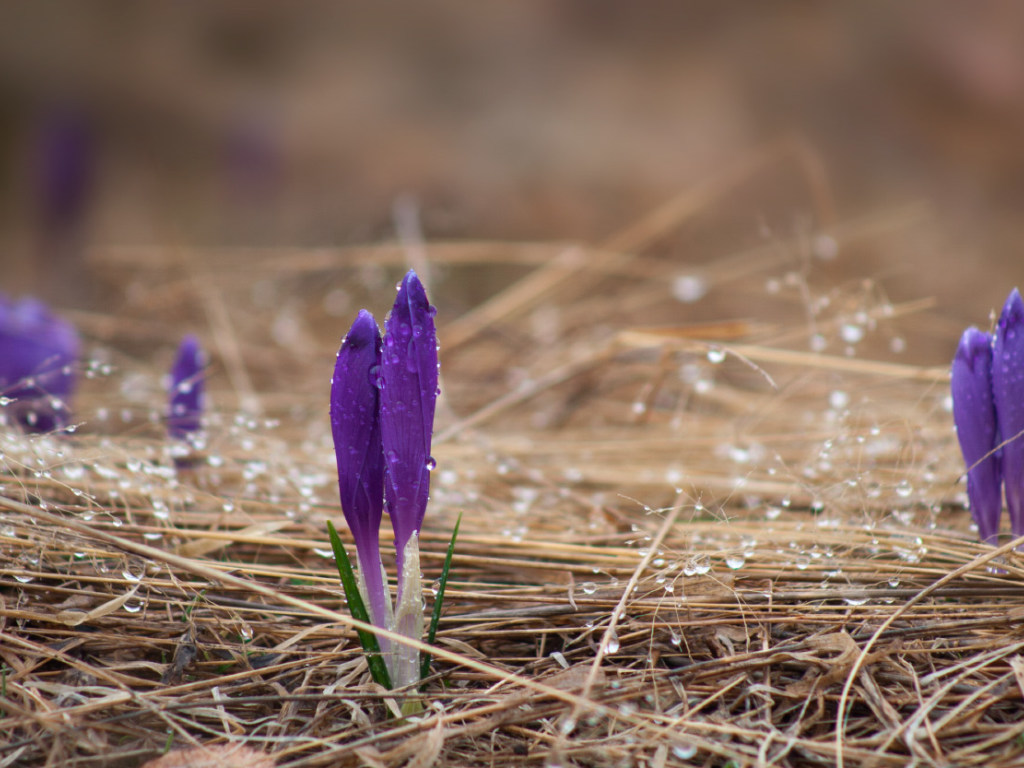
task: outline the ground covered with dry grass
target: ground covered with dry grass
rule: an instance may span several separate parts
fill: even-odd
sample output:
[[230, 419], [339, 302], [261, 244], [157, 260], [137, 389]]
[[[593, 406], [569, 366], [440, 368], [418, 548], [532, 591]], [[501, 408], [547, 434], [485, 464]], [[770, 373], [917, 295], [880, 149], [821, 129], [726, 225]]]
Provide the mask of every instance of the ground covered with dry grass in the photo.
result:
[[[693, 266], [669, 242], [762, 162], [758, 158], [672, 201], [601, 245], [413, 241], [339, 250], [95, 249], [90, 264], [126, 298], [118, 310], [74, 315], [91, 347], [76, 405], [78, 428], [66, 436], [0, 435], [0, 765], [138, 765], [167, 753], [160, 765], [201, 765], [198, 747], [217, 748], [217, 765], [277, 766], [596, 765], [806, 766], [1019, 765], [1024, 758], [1021, 560], [1009, 547], [983, 547], [970, 529], [949, 408], [947, 367], [912, 362], [943, 328], [926, 299], [892, 304], [876, 279], [836, 280], [827, 270], [860, 252], [898, 249], [927, 216], [915, 205], [833, 223], [819, 196], [819, 223]], [[438, 314], [443, 376], [431, 503], [423, 533], [425, 584], [437, 578], [454, 519], [463, 517], [430, 677], [423, 691], [385, 692], [372, 684], [344, 606], [326, 535], [326, 520], [340, 521], [327, 413], [328, 378], [338, 340], [361, 305], [379, 312], [391, 302], [393, 284], [410, 263], [426, 280]], [[201, 331], [214, 357], [205, 447], [177, 469], [163, 435], [161, 378], [181, 331]], [[423, 699], [424, 714], [401, 719], [398, 708], [408, 696]]]

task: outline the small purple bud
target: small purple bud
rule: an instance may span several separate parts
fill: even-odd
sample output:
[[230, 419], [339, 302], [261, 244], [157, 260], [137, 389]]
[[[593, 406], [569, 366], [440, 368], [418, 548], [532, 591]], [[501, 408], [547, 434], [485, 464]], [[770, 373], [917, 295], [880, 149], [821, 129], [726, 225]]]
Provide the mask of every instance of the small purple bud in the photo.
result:
[[1024, 535], [1024, 433], [1024, 383], [1024, 302], [1015, 287], [1007, 299], [998, 322], [993, 350], [992, 369], [992, 388], [1000, 439], [1006, 443], [1002, 448], [1001, 468], [1005, 485], [1005, 495], [1014, 537]]
[[41, 433], [66, 427], [70, 417], [68, 404], [75, 386], [74, 367], [79, 357], [79, 339], [73, 325], [57, 317], [40, 301], [28, 297], [13, 303], [0, 294], [0, 396], [12, 399], [16, 419], [27, 431]]
[[205, 359], [198, 340], [194, 335], [186, 335], [182, 340], [171, 370], [171, 381], [169, 393], [168, 428], [169, 435], [175, 439], [187, 441], [200, 430], [204, 399], [204, 375]]
[[380, 369], [381, 339], [375, 320], [369, 312], [361, 310], [344, 340], [338, 353], [331, 389], [330, 412], [338, 473], [340, 499], [343, 513], [355, 540], [361, 575], [366, 590], [371, 617], [376, 625], [385, 627], [390, 602], [383, 579], [379, 545], [379, 529], [383, 513], [384, 467], [379, 410], [379, 390], [377, 384]]
[[993, 356], [991, 336], [973, 327], [964, 332], [952, 364], [951, 386], [954, 420], [961, 449], [967, 469], [967, 486], [972, 514], [983, 542], [996, 545], [1002, 506], [1000, 460], [995, 450], [998, 443], [997, 417], [993, 394]]
[[423, 286], [414, 271], [409, 271], [400, 285], [393, 309], [387, 319], [381, 368], [383, 383], [381, 394], [381, 424], [384, 452], [388, 459], [386, 466], [385, 497], [393, 528], [400, 574], [406, 544], [412, 535], [420, 531], [428, 499], [430, 474], [435, 465], [431, 455], [431, 442], [438, 386], [438, 361], [434, 309], [429, 303]]

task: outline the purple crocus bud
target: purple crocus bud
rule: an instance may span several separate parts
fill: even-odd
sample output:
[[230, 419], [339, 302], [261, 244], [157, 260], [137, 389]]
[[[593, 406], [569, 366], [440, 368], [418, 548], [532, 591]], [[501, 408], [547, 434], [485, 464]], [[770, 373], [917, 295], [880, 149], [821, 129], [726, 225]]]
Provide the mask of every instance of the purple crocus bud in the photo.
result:
[[0, 396], [13, 400], [15, 418], [27, 431], [41, 433], [65, 427], [69, 419], [69, 401], [75, 385], [74, 367], [79, 355], [79, 341], [77, 333], [70, 323], [57, 317], [40, 301], [28, 297], [13, 303], [0, 294]]
[[384, 471], [379, 404], [379, 386], [381, 351], [381, 338], [373, 315], [362, 309], [345, 338], [338, 353], [331, 388], [330, 414], [337, 463], [340, 499], [343, 513], [354, 538], [358, 556], [360, 577], [372, 620], [377, 626], [389, 627], [391, 610], [379, 549], [379, 529], [383, 513]]
[[952, 364], [951, 386], [954, 420], [961, 449], [967, 469], [967, 486], [972, 514], [983, 542], [996, 544], [1002, 507], [1000, 461], [995, 449], [999, 443], [996, 410], [993, 394], [993, 356], [991, 335], [972, 327], [964, 332]]
[[1005, 485], [1006, 502], [1009, 511], [1012, 533], [1016, 536], [1024, 535], [1024, 351], [1024, 302], [1015, 287], [1007, 299], [998, 322], [993, 350], [992, 371], [992, 389], [1000, 439], [1006, 442], [1002, 449], [1001, 468]]
[[399, 287], [395, 303], [387, 319], [382, 361], [381, 424], [386, 465], [385, 499], [393, 528], [398, 566], [401, 574], [407, 542], [420, 530], [427, 505], [430, 473], [435, 465], [430, 453], [436, 400], [438, 393], [438, 356], [434, 317], [436, 310], [429, 304], [424, 288], [414, 271], [409, 270]]
[[169, 435], [174, 439], [190, 441], [200, 429], [204, 397], [204, 376], [205, 358], [197, 338], [191, 334], [185, 336], [182, 340], [171, 370], [171, 381], [169, 393], [168, 428]]

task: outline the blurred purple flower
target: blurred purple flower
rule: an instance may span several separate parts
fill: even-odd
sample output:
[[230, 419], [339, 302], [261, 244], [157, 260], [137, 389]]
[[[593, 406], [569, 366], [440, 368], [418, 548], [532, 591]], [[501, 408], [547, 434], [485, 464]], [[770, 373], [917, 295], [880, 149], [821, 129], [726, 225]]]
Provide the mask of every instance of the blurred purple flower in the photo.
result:
[[1001, 450], [1001, 468], [1005, 486], [1005, 495], [1010, 517], [1011, 529], [1014, 536], [1024, 535], [1024, 345], [1024, 302], [1015, 287], [1007, 299], [998, 322], [993, 350], [992, 369], [992, 390], [1000, 439], [1006, 441]]
[[47, 115], [39, 131], [36, 164], [38, 197], [44, 227], [65, 231], [75, 229], [82, 219], [93, 183], [93, 141], [91, 132], [81, 112], [65, 106], [53, 110]]
[[192, 334], [185, 336], [181, 342], [171, 370], [171, 381], [169, 390], [168, 431], [172, 438], [189, 442], [200, 431], [204, 397], [204, 375], [205, 359], [198, 339]]
[[338, 473], [339, 493], [343, 512], [356, 544], [360, 575], [365, 591], [371, 618], [377, 626], [388, 627], [390, 614], [390, 603], [383, 576], [379, 545], [379, 529], [383, 513], [384, 467], [381, 433], [378, 380], [380, 373], [381, 337], [373, 315], [362, 309], [344, 339], [338, 353], [331, 388], [330, 413]]
[[1002, 507], [1002, 482], [999, 457], [995, 452], [999, 442], [996, 410], [993, 394], [993, 356], [991, 335], [972, 327], [964, 332], [952, 364], [951, 386], [954, 420], [961, 449], [967, 469], [967, 490], [972, 514], [983, 542], [996, 544]]
[[70, 417], [69, 402], [75, 383], [74, 367], [79, 357], [79, 341], [77, 333], [70, 323], [56, 316], [41, 302], [31, 297], [12, 302], [0, 294], [0, 396], [11, 399], [16, 420], [28, 431], [40, 433], [65, 428]]
[[393, 529], [400, 572], [407, 543], [412, 535], [419, 532], [425, 514], [428, 497], [430, 474], [434, 467], [430, 449], [438, 387], [438, 355], [434, 317], [436, 310], [429, 304], [423, 285], [411, 269], [400, 284], [393, 308], [387, 319], [382, 364], [381, 416], [384, 454], [386, 459], [385, 498]]

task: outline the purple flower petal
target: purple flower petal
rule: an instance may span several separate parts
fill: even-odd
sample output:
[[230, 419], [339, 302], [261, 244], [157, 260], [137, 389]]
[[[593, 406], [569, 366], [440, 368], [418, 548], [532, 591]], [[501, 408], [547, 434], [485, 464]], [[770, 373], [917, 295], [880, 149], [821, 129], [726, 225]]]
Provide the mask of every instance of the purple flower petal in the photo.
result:
[[1024, 437], [1021, 433], [1024, 429], [1024, 303], [1016, 287], [1009, 295], [998, 322], [993, 352], [992, 373], [992, 387], [1000, 438], [1006, 442], [1002, 449], [1002, 466], [1007, 506], [1009, 511], [1012, 531], [1015, 536], [1024, 535]]
[[953, 403], [953, 415], [963, 456], [968, 469], [967, 484], [971, 510], [982, 541], [996, 544], [1002, 507], [1000, 461], [995, 452], [998, 441], [996, 408], [994, 403], [992, 366], [993, 356], [991, 335], [970, 327], [963, 335], [952, 364], [951, 388]]
[[340, 501], [345, 518], [354, 536], [363, 581], [365, 585], [372, 619], [379, 626], [385, 626], [387, 595], [383, 581], [379, 548], [379, 529], [382, 517], [384, 484], [384, 466], [381, 437], [378, 381], [380, 374], [381, 339], [375, 320], [369, 312], [362, 310], [343, 341], [338, 354], [332, 382], [330, 412], [338, 472]]
[[192, 435], [200, 430], [204, 396], [204, 377], [203, 373], [205, 361], [198, 339], [193, 335], [186, 335], [182, 340], [171, 370], [171, 384], [169, 396], [168, 431], [171, 437], [180, 440], [188, 440]]
[[382, 361], [381, 424], [386, 465], [385, 497], [393, 528], [399, 568], [401, 573], [404, 548], [412, 534], [420, 529], [427, 505], [430, 473], [434, 465], [430, 453], [435, 407], [438, 390], [438, 362], [436, 333], [434, 319], [435, 310], [429, 303], [424, 289], [415, 272], [409, 271], [400, 285], [394, 306], [387, 320]]
[[14, 409], [17, 420], [30, 432], [47, 432], [67, 426], [69, 418], [68, 402], [74, 389], [75, 379], [73, 368], [79, 356], [79, 341], [74, 326], [51, 313], [43, 303], [29, 297], [13, 304], [0, 295], [0, 395], [15, 400]]

